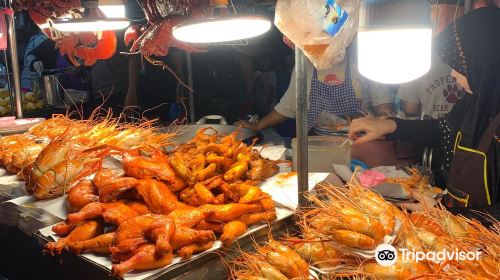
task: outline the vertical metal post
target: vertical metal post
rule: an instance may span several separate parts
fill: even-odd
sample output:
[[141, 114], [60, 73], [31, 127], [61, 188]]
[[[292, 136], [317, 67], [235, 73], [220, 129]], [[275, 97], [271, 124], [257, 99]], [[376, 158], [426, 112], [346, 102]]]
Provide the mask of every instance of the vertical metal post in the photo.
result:
[[[15, 23], [14, 16], [9, 17], [9, 38], [10, 44], [9, 44], [11, 60], [13, 77], [15, 94], [14, 96], [15, 101], [16, 115], [17, 118], [23, 118], [22, 100], [21, 91], [21, 75], [18, 62], [17, 46], [15, 28]], [[10, 6], [12, 9], [12, 1], [9, 1]]]
[[[193, 82], [192, 63], [191, 55], [190, 53], [186, 53], [187, 66], [188, 84], [190, 88], [194, 90]], [[190, 123], [194, 123], [195, 121], [194, 101], [194, 92], [191, 91], [187, 94], [189, 94], [189, 115]]]
[[307, 95], [307, 83], [306, 62], [306, 58], [300, 49], [296, 46], [295, 51], [295, 73], [296, 93], [296, 111], [297, 153], [297, 164], [298, 186], [298, 199], [299, 207], [303, 207], [307, 204], [307, 200], [304, 195], [308, 190], [308, 140], [307, 117], [308, 104]]
[[473, 2], [472, 0], [465, 0], [464, 5], [464, 14], [466, 14], [472, 10]]

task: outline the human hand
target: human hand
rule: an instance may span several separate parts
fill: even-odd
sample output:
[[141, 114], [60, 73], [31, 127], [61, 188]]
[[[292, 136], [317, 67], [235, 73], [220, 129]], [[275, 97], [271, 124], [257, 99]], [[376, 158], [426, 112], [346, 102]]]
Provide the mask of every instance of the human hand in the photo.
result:
[[33, 64], [33, 68], [37, 73], [41, 73], [44, 69], [44, 65], [42, 61], [35, 61]]
[[247, 128], [255, 132], [257, 132], [259, 131], [258, 124], [257, 122], [251, 122], [246, 120], [242, 120], [235, 123], [233, 124], [236, 126], [240, 126], [244, 128]]
[[[351, 140], [354, 140], [354, 144], [360, 144], [372, 141], [381, 138], [386, 135], [392, 133], [396, 130], [397, 126], [396, 121], [389, 119], [361, 118], [360, 118], [352, 121], [348, 135]], [[361, 133], [366, 133], [362, 136]]]

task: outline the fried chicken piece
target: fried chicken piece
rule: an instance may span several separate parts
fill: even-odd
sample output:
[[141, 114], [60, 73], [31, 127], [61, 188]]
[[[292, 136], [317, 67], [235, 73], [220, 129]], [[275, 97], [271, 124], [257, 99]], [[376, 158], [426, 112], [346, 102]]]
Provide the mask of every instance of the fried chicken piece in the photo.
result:
[[114, 238], [115, 234], [114, 232], [109, 232], [88, 240], [68, 243], [68, 249], [73, 253], [78, 255], [86, 251], [89, 251], [98, 254], [106, 254], [106, 255], [111, 253], [109, 246], [111, 245]]
[[196, 171], [204, 169], [206, 166], [206, 159], [204, 155], [202, 154], [198, 154], [187, 163], [187, 167], [196, 172]]
[[219, 222], [207, 221], [203, 220], [194, 227], [194, 229], [201, 230], [211, 230], [217, 233], [222, 233], [223, 231], [224, 223]]
[[225, 185], [222, 189], [226, 197], [230, 199], [235, 202], [242, 203], [256, 203], [262, 196], [262, 192], [260, 188], [256, 186], [244, 183], [233, 183], [235, 184]]
[[108, 203], [94, 202], [89, 204], [82, 208], [79, 212], [73, 213], [68, 215], [66, 221], [69, 224], [76, 224], [81, 222], [85, 220], [96, 218], [102, 216], [106, 223], [115, 225], [119, 225], [125, 221], [139, 215], [137, 212], [122, 202]]
[[247, 231], [247, 227], [246, 224], [241, 221], [235, 220], [236, 221], [231, 221], [224, 225], [223, 229], [223, 233], [220, 238], [221, 242], [222, 242], [223, 246], [227, 247], [229, 245], [237, 238], [242, 235]]
[[195, 206], [199, 206], [205, 204], [215, 204], [216, 197], [212, 194], [212, 190], [224, 184], [224, 181], [218, 175], [217, 177], [213, 177], [209, 179], [202, 182], [196, 183], [194, 187], [189, 187], [184, 189], [180, 192], [179, 197], [185, 202], [190, 205]]
[[206, 161], [209, 163], [213, 163], [217, 164], [217, 167], [222, 170], [226, 170], [230, 169], [231, 165], [235, 163], [234, 162], [232, 159], [224, 157], [225, 156], [219, 156], [216, 154], [208, 154], [206, 158]]
[[182, 157], [177, 153], [175, 153], [169, 157], [168, 161], [178, 176], [180, 176], [183, 180], [187, 182], [191, 182], [192, 180], [191, 170], [190, 170]]
[[244, 214], [248, 213], [257, 212], [260, 210], [260, 206], [253, 204], [247, 204], [231, 203], [229, 204], [221, 205], [217, 205], [207, 204], [200, 206], [199, 209], [213, 211], [213, 214], [209, 215], [207, 218], [208, 221], [213, 221], [228, 222], [236, 219]]
[[176, 227], [175, 232], [170, 241], [172, 246], [173, 250], [178, 250], [186, 246], [196, 243], [214, 241], [215, 237], [213, 231], [209, 230], [197, 230], [185, 227]]
[[213, 204], [220, 205], [228, 203], [226, 197], [222, 193], [218, 195], [214, 198], [212, 205]]
[[132, 256], [126, 260], [118, 264], [112, 266], [111, 275], [114, 276], [120, 277], [124, 276], [127, 272], [134, 270], [148, 270], [155, 269], [167, 266], [172, 262], [173, 256], [172, 252], [165, 254], [158, 254], [157, 249], [154, 244], [142, 244], [137, 248]]
[[126, 174], [132, 177], [142, 179], [156, 179], [168, 182], [172, 189], [179, 190], [184, 188], [185, 184], [179, 176], [177, 178], [174, 171], [168, 162], [168, 157], [159, 150], [155, 150], [150, 157], [146, 157], [128, 154], [124, 155], [122, 163]]
[[165, 184], [160, 181], [153, 179], [140, 179], [136, 187], [137, 191], [144, 201], [150, 211], [157, 214], [167, 214], [173, 211], [176, 207], [178, 202], [177, 198], [169, 189]]
[[214, 153], [218, 155], [223, 155], [227, 152], [230, 147], [230, 145], [222, 144], [211, 143], [205, 146], [204, 147], [202, 153], [206, 154], [209, 153]]
[[48, 242], [45, 246], [44, 251], [53, 255], [61, 254], [63, 249], [69, 244], [73, 242], [82, 241], [90, 239], [95, 237], [103, 233], [104, 228], [102, 223], [97, 221], [92, 220], [90, 221], [86, 221], [80, 224], [66, 237], [62, 238], [55, 242]]
[[77, 225], [75, 224], [70, 225], [65, 222], [60, 222], [52, 227], [52, 230], [56, 235], [61, 236], [65, 236], [67, 235], [76, 228]]
[[185, 246], [179, 250], [178, 250], [177, 254], [183, 259], [190, 259], [195, 252], [202, 252], [207, 250], [213, 247], [214, 243], [214, 241], [208, 241], [206, 242], [200, 243], [196, 243]]
[[94, 185], [98, 192], [100, 201], [103, 202], [110, 202], [118, 199], [119, 195], [130, 189], [134, 188], [138, 183], [138, 179], [131, 177], [124, 177], [125, 173], [122, 169], [101, 168], [96, 174], [93, 180]]
[[216, 173], [217, 169], [217, 165], [215, 163], [211, 163], [205, 168], [197, 171], [193, 174], [194, 176], [198, 182], [207, 180], [207, 179], [212, 177], [217, 174]]
[[264, 159], [262, 158], [257, 158], [259, 159], [252, 160], [250, 163], [250, 168], [248, 172], [249, 178], [252, 180], [260, 181], [273, 176], [279, 172], [279, 167], [273, 161]]
[[131, 201], [126, 203], [127, 205], [128, 206], [138, 213], [139, 217], [140, 216], [148, 214], [152, 214], [152, 213], [147, 206], [143, 201]]
[[85, 206], [90, 203], [99, 201], [99, 196], [97, 195], [97, 191], [94, 187], [92, 181], [88, 180], [81, 180], [77, 185], [70, 189], [67, 193], [66, 204], [68, 212], [72, 213], [77, 212]]
[[240, 180], [242, 180], [243, 175], [248, 171], [248, 162], [245, 160], [241, 161], [239, 161], [233, 164], [229, 170], [224, 174], [224, 180], [228, 182], [234, 182]]
[[192, 228], [194, 227], [214, 212], [210, 210], [203, 210], [194, 208], [196, 209], [176, 209], [167, 216], [175, 223], [176, 227], [185, 227]]
[[273, 221], [277, 218], [275, 210], [271, 210], [271, 211], [255, 213], [247, 213], [242, 215], [238, 220], [242, 221], [244, 224], [249, 225], [257, 223], [263, 221], [269, 223]]
[[[202, 210], [198, 209], [182, 210], [178, 209], [170, 213], [168, 217], [174, 221], [176, 228], [175, 232], [170, 241], [174, 250], [182, 250], [184, 247], [192, 245], [196, 243], [203, 243], [210, 242], [215, 240], [215, 236], [212, 230], [206, 230], [192, 229], [207, 217], [213, 213], [211, 210]], [[190, 257], [197, 247], [189, 247], [194, 250], [185, 249], [186, 250], [186, 255]], [[192, 252], [188, 255], [187, 252]]]
[[275, 204], [272, 198], [269, 194], [265, 193], [263, 193], [264, 197], [258, 201], [259, 206], [260, 206], [262, 211], [275, 211]]
[[172, 253], [172, 247], [169, 242], [176, 231], [175, 223], [165, 215], [149, 214], [130, 219], [120, 224], [116, 232], [112, 245], [110, 249], [112, 253], [112, 260], [125, 260], [143, 244], [150, 242], [154, 242], [156, 245], [156, 253], [164, 255]]

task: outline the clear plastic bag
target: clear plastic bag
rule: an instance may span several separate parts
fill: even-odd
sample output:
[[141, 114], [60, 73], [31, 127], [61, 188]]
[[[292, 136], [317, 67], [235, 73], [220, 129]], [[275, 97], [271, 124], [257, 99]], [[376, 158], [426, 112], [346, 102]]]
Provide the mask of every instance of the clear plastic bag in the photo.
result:
[[[284, 35], [298, 47], [303, 50], [305, 54], [318, 70], [323, 70], [332, 68], [344, 59], [347, 48], [357, 32], [359, 21], [359, 11], [361, 0], [278, 0], [276, 7], [275, 23]], [[333, 4], [338, 8], [337, 11], [342, 11], [342, 16], [334, 10], [330, 4]], [[342, 26], [338, 27], [337, 22], [342, 21]], [[337, 25], [336, 28], [331, 28], [332, 25]]]
[[318, 128], [325, 129], [332, 131], [338, 131], [348, 126], [349, 124], [347, 121], [333, 114], [324, 111], [319, 114], [319, 115], [316, 120], [316, 125]]

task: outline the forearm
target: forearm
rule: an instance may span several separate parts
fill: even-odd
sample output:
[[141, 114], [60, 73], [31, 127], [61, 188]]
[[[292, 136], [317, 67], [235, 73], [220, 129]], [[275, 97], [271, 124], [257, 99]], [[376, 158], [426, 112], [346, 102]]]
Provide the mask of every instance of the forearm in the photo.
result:
[[258, 131], [271, 127], [273, 127], [284, 122], [287, 118], [287, 117], [279, 113], [275, 110], [274, 109], [257, 123], [257, 129]]
[[393, 119], [397, 125], [395, 132], [387, 136], [389, 139], [400, 140], [407, 142], [410, 142], [420, 147], [435, 147], [439, 145], [440, 141], [440, 133], [439, 129], [438, 120], [404, 120], [396, 118]]

